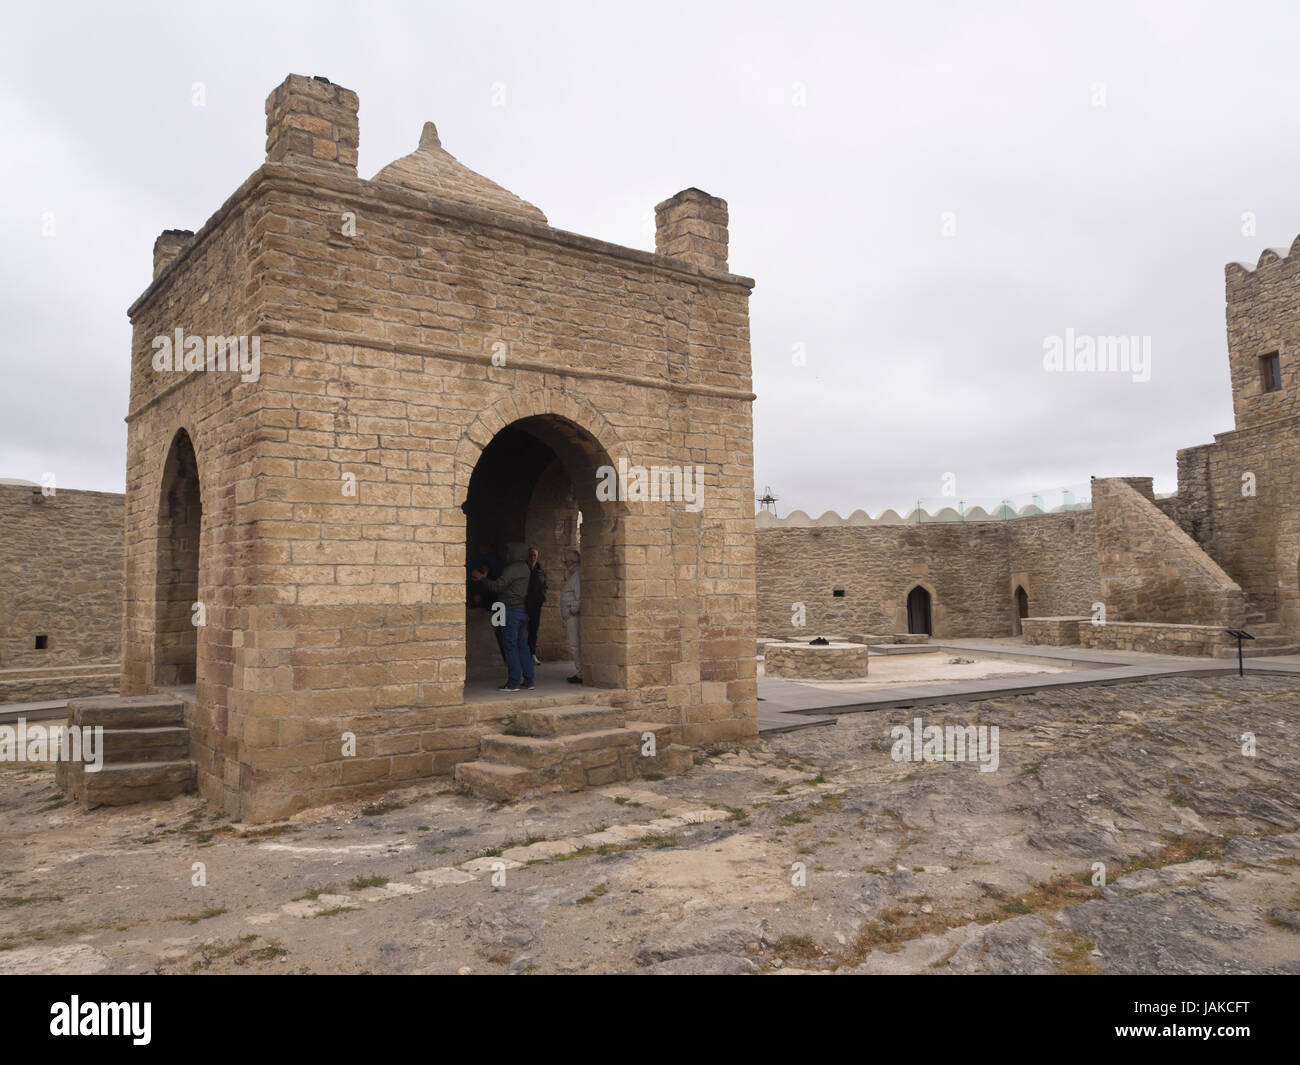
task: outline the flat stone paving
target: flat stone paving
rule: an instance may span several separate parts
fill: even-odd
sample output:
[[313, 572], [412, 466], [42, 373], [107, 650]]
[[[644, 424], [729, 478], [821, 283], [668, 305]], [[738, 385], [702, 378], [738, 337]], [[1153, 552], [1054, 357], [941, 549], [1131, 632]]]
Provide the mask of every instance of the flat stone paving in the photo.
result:
[[[1122, 683], [1166, 676], [1217, 676], [1237, 673], [1237, 660], [1200, 658], [1024, 644], [1017, 638], [953, 639], [927, 645], [932, 651], [963, 652], [1069, 662], [1080, 668], [1055, 673], [963, 681], [867, 688], [834, 692], [806, 683], [780, 678], [759, 677], [759, 733], [783, 731], [835, 722], [833, 715], [1022, 694], [1058, 689]], [[1300, 655], [1246, 659], [1244, 664], [1247, 674], [1300, 675]]]

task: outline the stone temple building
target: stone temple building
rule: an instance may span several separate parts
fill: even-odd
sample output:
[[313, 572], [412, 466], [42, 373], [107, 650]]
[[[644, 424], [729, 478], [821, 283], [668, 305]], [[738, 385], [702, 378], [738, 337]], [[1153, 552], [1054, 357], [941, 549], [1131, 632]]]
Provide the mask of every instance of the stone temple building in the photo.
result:
[[[540, 783], [580, 786], [680, 765], [687, 746], [756, 736], [752, 423], [748, 301], [753, 281], [729, 272], [726, 203], [692, 188], [658, 204], [654, 254], [553, 229], [541, 210], [456, 161], [428, 123], [415, 150], [366, 180], [357, 175], [358, 95], [322, 78], [290, 76], [266, 100], [266, 159], [197, 232], [166, 231], [155, 244], [153, 280], [128, 311], [133, 328], [125, 518], [121, 695], [131, 698], [78, 711], [130, 733], [147, 720], [186, 730], [201, 794], [252, 822], [422, 776], [453, 773], [479, 793], [505, 798]], [[562, 552], [581, 542], [583, 685], [574, 699], [473, 698], [504, 680], [485, 612], [466, 610], [466, 561], [478, 544], [523, 540], [539, 545], [558, 599]], [[541, 642], [565, 654], [559, 621], [549, 620]], [[159, 694], [181, 701], [183, 713], [157, 707]]]

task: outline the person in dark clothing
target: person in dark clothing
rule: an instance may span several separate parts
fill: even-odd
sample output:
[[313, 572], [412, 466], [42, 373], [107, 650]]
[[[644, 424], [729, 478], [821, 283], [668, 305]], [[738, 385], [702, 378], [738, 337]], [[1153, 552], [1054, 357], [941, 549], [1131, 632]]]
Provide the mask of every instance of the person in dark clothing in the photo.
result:
[[528, 647], [534, 664], [541, 664], [537, 654], [537, 639], [543, 605], [547, 598], [547, 578], [544, 569], [540, 564], [537, 548], [529, 548], [527, 560], [530, 570], [530, 577], [526, 599], [526, 609], [528, 616]]
[[[476, 572], [483, 571], [490, 579], [497, 579], [501, 575], [502, 566], [499, 558], [487, 544], [480, 544], [476, 552], [467, 565], [467, 601], [471, 607], [487, 610], [491, 610], [493, 599], [489, 591], [476, 576]], [[504, 644], [503, 627], [493, 625], [492, 630], [503, 662], [509, 665]]]
[[498, 579], [489, 578], [485, 569], [476, 570], [471, 575], [502, 603], [505, 609], [505, 628], [503, 640], [508, 673], [507, 683], [497, 690], [516, 692], [522, 688], [531, 689], [535, 687], [534, 666], [527, 642], [528, 615], [525, 606], [530, 576], [530, 570], [526, 562], [527, 548], [523, 543], [512, 542], [507, 545], [507, 563]]

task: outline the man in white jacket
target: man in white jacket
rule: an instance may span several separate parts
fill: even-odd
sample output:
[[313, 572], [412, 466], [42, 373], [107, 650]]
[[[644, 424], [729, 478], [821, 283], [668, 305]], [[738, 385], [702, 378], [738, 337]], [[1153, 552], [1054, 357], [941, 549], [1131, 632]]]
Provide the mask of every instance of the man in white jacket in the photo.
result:
[[566, 627], [568, 639], [573, 655], [575, 673], [567, 679], [571, 683], [582, 684], [580, 594], [580, 554], [574, 550], [569, 550], [563, 555], [566, 574], [560, 600], [560, 611]]

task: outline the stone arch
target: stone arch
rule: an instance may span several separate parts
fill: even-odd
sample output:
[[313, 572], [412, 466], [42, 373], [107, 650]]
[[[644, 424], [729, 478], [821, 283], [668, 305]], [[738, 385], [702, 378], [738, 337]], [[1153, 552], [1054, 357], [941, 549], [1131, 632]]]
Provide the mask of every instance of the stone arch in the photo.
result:
[[152, 685], [161, 687], [194, 685], [197, 679], [199, 628], [193, 621], [194, 604], [199, 600], [203, 515], [202, 486], [197, 452], [190, 432], [182, 426], [173, 434], [165, 455], [158, 480], [156, 525]]
[[462, 436], [454, 457], [454, 490], [457, 501], [464, 501], [474, 469], [484, 448], [506, 426], [529, 417], [552, 416], [570, 423], [595, 441], [609, 457], [616, 458], [625, 451], [619, 435], [599, 411], [588, 402], [566, 392], [552, 389], [539, 389], [503, 397], [481, 412]]
[[906, 594], [904, 610], [907, 623], [906, 632], [914, 634], [934, 635], [934, 599], [932, 591], [922, 583], [916, 583]]
[[1022, 635], [1022, 620], [1030, 616], [1029, 597], [1023, 583], [1017, 583], [1013, 593], [1013, 635]]
[[[616, 464], [621, 444], [606, 420], [588, 404], [564, 393], [546, 391], [504, 398], [480, 414], [463, 438], [455, 457], [455, 500], [465, 525], [466, 558], [484, 541], [498, 551], [511, 539], [525, 539], [540, 521], [553, 528], [561, 525], [576, 538], [577, 516], [581, 512], [582, 658], [580, 671], [587, 685], [622, 688], [627, 684], [625, 503], [597, 499], [597, 469]], [[483, 611], [466, 608], [466, 686], [481, 684], [485, 676], [504, 672], [493, 650]], [[541, 457], [536, 469], [523, 470], [520, 480], [510, 481], [513, 501], [491, 503], [492, 485], [501, 479], [499, 448], [520, 448], [531, 437]], [[557, 555], [577, 542], [562, 543], [554, 535], [548, 544], [549, 599], [542, 610], [558, 615], [564, 572]], [[555, 637], [563, 628], [543, 625], [552, 661], [558, 658]], [[495, 535], [485, 534], [485, 513], [501, 527]], [[556, 513], [567, 506], [573, 513], [561, 524]], [[485, 462], [494, 470], [489, 476], [474, 476]], [[560, 644], [567, 658], [567, 639]]]

